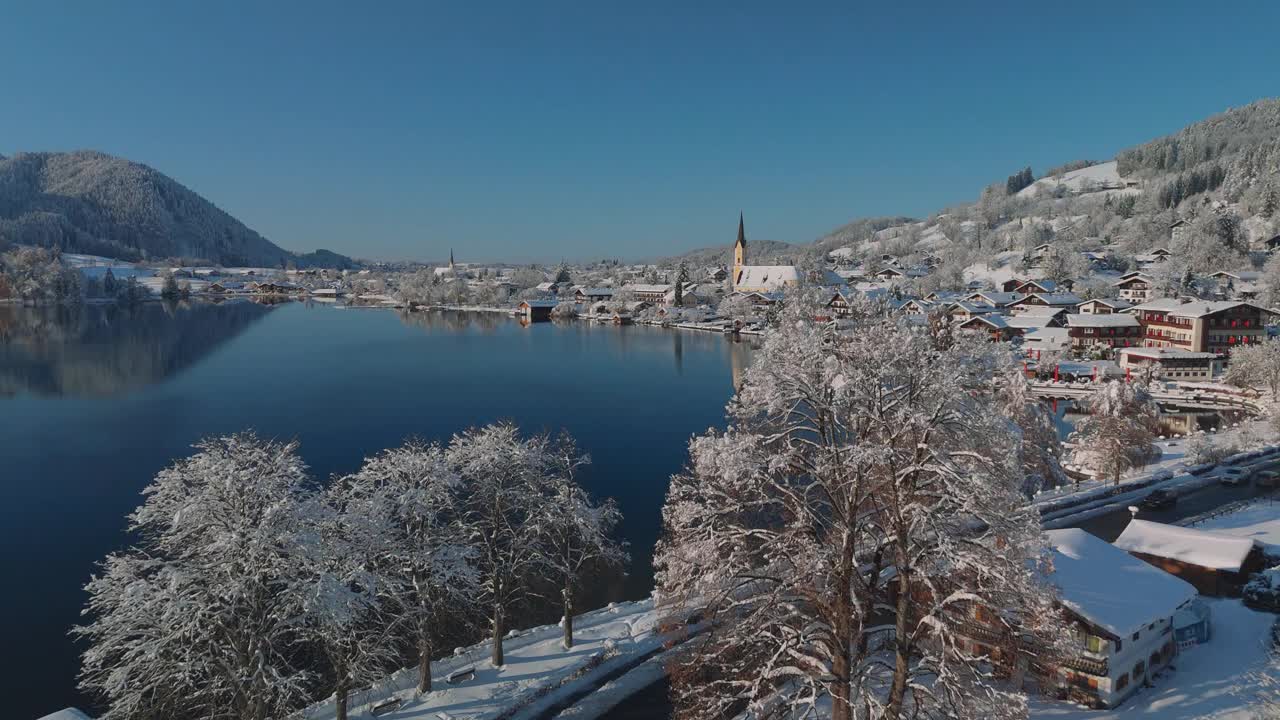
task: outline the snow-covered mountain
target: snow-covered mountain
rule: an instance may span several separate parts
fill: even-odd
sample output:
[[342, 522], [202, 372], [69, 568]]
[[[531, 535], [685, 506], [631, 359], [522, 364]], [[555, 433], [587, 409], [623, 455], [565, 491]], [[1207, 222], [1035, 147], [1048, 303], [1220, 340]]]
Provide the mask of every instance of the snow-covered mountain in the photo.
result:
[[8, 158], [0, 156], [0, 248], [8, 244], [29, 244], [127, 259], [178, 257], [202, 259], [227, 265], [279, 266], [291, 262], [300, 266], [353, 267], [351, 259], [325, 250], [300, 255], [280, 248], [190, 189], [148, 166], [98, 152], [78, 151], [65, 153], [21, 153]]

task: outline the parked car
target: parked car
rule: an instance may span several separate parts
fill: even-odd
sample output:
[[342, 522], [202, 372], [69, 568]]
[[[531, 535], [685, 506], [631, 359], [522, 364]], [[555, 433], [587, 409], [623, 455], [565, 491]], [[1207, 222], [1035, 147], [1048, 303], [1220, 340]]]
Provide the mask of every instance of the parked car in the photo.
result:
[[1273, 612], [1280, 612], [1280, 568], [1270, 568], [1253, 575], [1243, 589], [1242, 597], [1245, 604], [1250, 607], [1255, 609]]
[[1140, 508], [1148, 510], [1162, 510], [1169, 509], [1175, 506], [1177, 501], [1176, 496], [1166, 490], [1160, 489], [1156, 489], [1144, 497], [1140, 503]]
[[1218, 478], [1220, 483], [1229, 486], [1239, 486], [1245, 484], [1248, 479], [1248, 474], [1246, 470], [1236, 467], [1229, 467], [1222, 470]]
[[1280, 482], [1280, 472], [1273, 470], [1264, 470], [1257, 472], [1254, 476], [1254, 481], [1257, 486], [1265, 488], [1275, 488]]

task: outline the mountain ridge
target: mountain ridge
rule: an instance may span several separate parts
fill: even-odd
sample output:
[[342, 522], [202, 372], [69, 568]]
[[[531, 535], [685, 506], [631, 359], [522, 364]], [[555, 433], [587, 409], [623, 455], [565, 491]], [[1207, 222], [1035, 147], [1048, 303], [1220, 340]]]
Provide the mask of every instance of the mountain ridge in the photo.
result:
[[227, 265], [280, 267], [288, 265], [348, 268], [358, 266], [351, 258], [324, 250], [300, 254], [281, 248], [187, 186], [147, 165], [90, 149], [66, 152], [21, 152], [9, 157], [0, 155], [0, 247], [12, 244], [28, 244], [131, 260], [170, 258], [191, 258]]

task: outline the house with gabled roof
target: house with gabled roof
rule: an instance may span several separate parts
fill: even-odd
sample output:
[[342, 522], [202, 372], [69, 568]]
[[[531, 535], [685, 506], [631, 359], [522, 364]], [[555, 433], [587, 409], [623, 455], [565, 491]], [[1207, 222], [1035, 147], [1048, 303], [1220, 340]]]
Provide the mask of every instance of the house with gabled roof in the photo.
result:
[[1134, 518], [1114, 542], [1115, 546], [1156, 567], [1189, 582], [1205, 595], [1224, 596], [1239, 596], [1250, 575], [1265, 568], [1266, 561], [1262, 547], [1250, 538], [1142, 520]]

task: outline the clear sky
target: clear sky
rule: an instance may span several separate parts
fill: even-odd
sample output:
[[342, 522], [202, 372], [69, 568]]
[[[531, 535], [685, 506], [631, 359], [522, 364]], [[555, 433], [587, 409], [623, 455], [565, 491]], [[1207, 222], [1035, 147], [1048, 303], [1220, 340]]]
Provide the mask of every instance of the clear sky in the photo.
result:
[[94, 148], [149, 164], [194, 189], [283, 247], [300, 250], [324, 247], [360, 257], [439, 259], [453, 246], [460, 260], [652, 257], [734, 240], [738, 210], [746, 211], [748, 237], [805, 242], [858, 216], [890, 214], [920, 215], [975, 197], [980, 188], [1029, 164], [1038, 171], [1077, 158], [1101, 158], [1227, 108], [1280, 93], [1280, 3], [1126, 2], [665, 2], [561, 1], [459, 2], [81, 2], [0, 0], [0, 152]]

